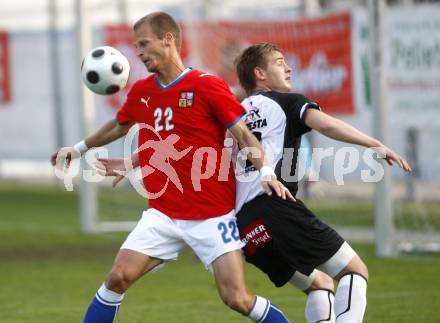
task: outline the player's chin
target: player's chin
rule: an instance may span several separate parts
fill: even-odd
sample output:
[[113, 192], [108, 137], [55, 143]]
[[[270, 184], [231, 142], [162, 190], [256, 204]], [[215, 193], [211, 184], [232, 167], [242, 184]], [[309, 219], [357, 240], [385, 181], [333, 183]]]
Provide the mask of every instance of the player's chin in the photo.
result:
[[147, 68], [148, 72], [152, 73], [156, 73], [157, 71], [157, 70], [156, 66], [152, 65], [149, 65], [145, 64], [146, 68]]
[[150, 61], [145, 62], [144, 64], [146, 67], [148, 71], [148, 72], [153, 73], [157, 72], [157, 65]]
[[291, 92], [292, 88], [291, 83], [290, 85], [290, 80], [287, 84], [287, 81], [284, 85], [284, 91], [287, 92]]

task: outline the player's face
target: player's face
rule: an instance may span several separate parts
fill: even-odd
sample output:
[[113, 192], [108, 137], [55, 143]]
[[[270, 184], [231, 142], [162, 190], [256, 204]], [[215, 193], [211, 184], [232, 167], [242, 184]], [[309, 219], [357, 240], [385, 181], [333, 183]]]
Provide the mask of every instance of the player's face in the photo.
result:
[[147, 68], [148, 72], [157, 73], [161, 71], [167, 62], [169, 55], [169, 47], [165, 43], [164, 39], [159, 39], [153, 31], [149, 24], [142, 24], [134, 33], [135, 42], [134, 44], [137, 51], [137, 56], [140, 58]]
[[291, 69], [285, 61], [282, 52], [274, 51], [266, 56], [267, 66], [264, 70], [265, 74], [265, 85], [269, 88], [274, 91], [283, 92], [291, 92]]

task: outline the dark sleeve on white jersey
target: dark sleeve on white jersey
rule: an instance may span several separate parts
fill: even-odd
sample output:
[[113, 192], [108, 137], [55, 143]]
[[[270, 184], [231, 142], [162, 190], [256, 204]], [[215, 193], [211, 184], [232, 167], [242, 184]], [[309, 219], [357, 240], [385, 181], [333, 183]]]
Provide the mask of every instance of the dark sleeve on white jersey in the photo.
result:
[[298, 137], [310, 131], [312, 129], [306, 125], [304, 119], [306, 110], [310, 108], [320, 110], [320, 106], [316, 103], [311, 101], [305, 96], [301, 94], [291, 93], [267, 92], [267, 96], [272, 98], [279, 103], [281, 107], [284, 111], [286, 115], [287, 119], [287, 126], [291, 129], [292, 135]]

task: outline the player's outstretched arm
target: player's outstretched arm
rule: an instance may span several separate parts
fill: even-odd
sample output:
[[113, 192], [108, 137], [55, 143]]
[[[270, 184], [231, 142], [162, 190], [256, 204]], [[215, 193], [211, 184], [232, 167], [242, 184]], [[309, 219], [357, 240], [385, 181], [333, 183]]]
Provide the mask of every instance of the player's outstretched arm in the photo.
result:
[[268, 195], [272, 195], [272, 190], [274, 190], [278, 196], [284, 199], [288, 198], [292, 200], [296, 200], [289, 191], [282, 183], [278, 181], [269, 161], [266, 156], [260, 143], [256, 137], [249, 131], [246, 125], [243, 121], [240, 121], [233, 126], [229, 130], [237, 141], [241, 149], [246, 148], [256, 149], [256, 154], [249, 153], [247, 156], [254, 166], [260, 171], [260, 175], [264, 189]]
[[130, 128], [132, 124], [120, 125], [114, 119], [109, 121], [94, 133], [72, 147], [64, 147], [57, 150], [51, 157], [51, 164], [61, 170], [64, 166], [69, 167], [71, 162], [74, 158], [78, 158], [90, 148], [95, 147], [99, 147], [107, 144], [123, 136], [127, 133]]
[[307, 109], [305, 117], [305, 122], [307, 126], [318, 131], [322, 134], [333, 139], [370, 148], [376, 149], [385, 154], [387, 163], [391, 166], [395, 162], [404, 170], [408, 172], [412, 169], [405, 160], [378, 140], [369, 136], [345, 122], [341, 120], [334, 118], [323, 112], [315, 109]]

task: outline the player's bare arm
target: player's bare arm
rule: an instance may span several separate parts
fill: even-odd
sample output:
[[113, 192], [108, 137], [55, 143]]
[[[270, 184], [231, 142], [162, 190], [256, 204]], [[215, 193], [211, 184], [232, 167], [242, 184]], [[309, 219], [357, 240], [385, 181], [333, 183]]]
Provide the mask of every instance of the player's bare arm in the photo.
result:
[[345, 122], [341, 120], [332, 117], [324, 112], [314, 109], [307, 109], [305, 117], [305, 122], [307, 126], [318, 131], [322, 134], [333, 139], [370, 148], [377, 148], [382, 150], [385, 154], [387, 163], [391, 166], [396, 162], [404, 171], [408, 172], [412, 171], [410, 165], [400, 156], [378, 140], [367, 135]]
[[[257, 148], [258, 154], [254, 155], [249, 153], [247, 157], [258, 170], [260, 170], [262, 177], [262, 184], [268, 196], [272, 194], [272, 188], [278, 196], [284, 199], [287, 197], [292, 200], [294, 200], [294, 198], [290, 192], [285, 188], [283, 184], [278, 181], [269, 161], [263, 151], [263, 149], [260, 143], [257, 139], [248, 129], [246, 125], [243, 121], [240, 121], [233, 126], [229, 130], [235, 138], [241, 148]], [[269, 170], [267, 174], [265, 170]]]
[[86, 152], [89, 148], [102, 146], [112, 142], [117, 139], [125, 135], [133, 124], [122, 125], [118, 124], [114, 118], [105, 124], [99, 129], [94, 133], [82, 141], [72, 147], [63, 147], [57, 150], [51, 157], [51, 161], [52, 165], [61, 169], [65, 166], [69, 167], [72, 159], [79, 158], [82, 153]]
[[88, 147], [98, 147], [103, 146], [116, 140], [126, 135], [132, 125], [133, 124], [126, 124], [122, 125], [118, 123], [114, 118], [105, 124], [93, 134], [85, 138], [85, 142]]

